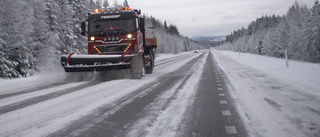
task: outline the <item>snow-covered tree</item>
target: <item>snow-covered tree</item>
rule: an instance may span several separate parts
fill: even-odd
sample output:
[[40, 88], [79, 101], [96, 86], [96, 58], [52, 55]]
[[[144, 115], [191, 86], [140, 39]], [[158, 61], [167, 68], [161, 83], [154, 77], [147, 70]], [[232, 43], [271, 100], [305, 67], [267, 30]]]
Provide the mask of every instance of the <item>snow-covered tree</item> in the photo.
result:
[[311, 14], [312, 14], [309, 20], [309, 27], [306, 31], [311, 34], [305, 39], [307, 39], [307, 43], [305, 45], [303, 50], [308, 52], [307, 55], [307, 60], [313, 62], [319, 63], [320, 61], [320, 5], [318, 0], [316, 0], [311, 10]]
[[[34, 42], [32, 37], [35, 32], [35, 27], [33, 24], [35, 19], [34, 14], [34, 8], [30, 3], [34, 2], [29, 0], [27, 1], [15, 1], [6, 0], [2, 1], [5, 6], [1, 6], [2, 12], [2, 17], [3, 21], [1, 21], [2, 31], [3, 34], [1, 35], [2, 39], [6, 42], [6, 46], [7, 50], [6, 55], [13, 66], [10, 68], [15, 68], [10, 70], [15, 74], [11, 77], [29, 76], [35, 73], [36, 67], [36, 59], [33, 54], [33, 50], [34, 46], [32, 43]], [[17, 71], [20, 75], [16, 75]]]
[[[296, 1], [290, 8], [286, 15], [282, 16], [282, 17], [274, 15], [270, 16], [264, 16], [255, 20], [249, 24], [247, 28], [243, 28], [235, 31], [227, 36], [226, 42], [232, 45], [222, 44], [228, 47], [232, 47], [231, 49], [236, 51], [263, 54], [271, 56], [280, 57], [284, 57], [284, 50], [288, 50], [288, 56], [292, 59], [308, 61], [313, 62], [320, 62], [320, 24], [319, 20], [320, 20], [319, 4], [318, 0], [316, 0], [314, 5], [310, 11], [305, 5], [300, 4]], [[258, 43], [262, 42], [262, 44]]]
[[168, 22], [164, 21], [164, 29], [167, 29], [168, 27], [167, 23]]
[[121, 4], [119, 4], [117, 0], [114, 0], [113, 6], [116, 8], [118, 8], [122, 7]]
[[109, 7], [109, 3], [108, 0], [104, 0], [102, 4], [103, 9], [104, 8], [108, 8]]
[[123, 4], [123, 7], [130, 7], [127, 0], [125, 0]]
[[101, 9], [102, 7], [102, 3], [103, 5], [102, 0], [96, 0], [96, 4], [98, 7], [96, 8]]
[[4, 40], [0, 38], [0, 77], [5, 78], [19, 77], [20, 76], [19, 72], [14, 69], [13, 67], [17, 66], [17, 63], [16, 62], [12, 62], [12, 61], [8, 59], [8, 57], [6, 53], [8, 52], [7, 49], [6, 44]]

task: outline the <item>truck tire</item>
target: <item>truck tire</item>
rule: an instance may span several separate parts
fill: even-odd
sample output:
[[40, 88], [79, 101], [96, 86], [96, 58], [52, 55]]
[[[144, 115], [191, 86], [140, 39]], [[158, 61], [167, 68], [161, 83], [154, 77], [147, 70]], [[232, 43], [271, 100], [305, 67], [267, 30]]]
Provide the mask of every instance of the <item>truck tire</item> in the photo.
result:
[[144, 70], [143, 64], [143, 60], [141, 56], [137, 56], [133, 58], [130, 63], [130, 70], [131, 78], [134, 79], [141, 79], [143, 77], [144, 73], [143, 68]]
[[152, 49], [149, 49], [147, 54], [148, 54], [150, 58], [149, 59], [145, 59], [147, 64], [149, 62], [150, 62], [149, 65], [145, 67], [145, 73], [148, 74], [152, 74], [154, 67], [154, 53]]

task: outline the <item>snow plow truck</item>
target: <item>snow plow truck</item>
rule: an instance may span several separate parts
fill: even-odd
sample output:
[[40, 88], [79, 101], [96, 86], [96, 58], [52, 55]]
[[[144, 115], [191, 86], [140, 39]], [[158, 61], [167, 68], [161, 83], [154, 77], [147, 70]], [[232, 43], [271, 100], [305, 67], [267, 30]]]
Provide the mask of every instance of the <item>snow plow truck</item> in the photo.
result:
[[80, 54], [72, 53], [68, 55], [61, 55], [61, 63], [66, 72], [78, 72], [99, 71], [103, 71], [125, 69], [130, 69], [131, 78], [136, 79], [141, 79], [144, 73], [151, 74], [154, 67], [155, 51], [157, 47], [157, 40], [154, 35], [154, 31], [152, 27], [145, 27], [145, 23], [144, 18], [141, 17], [141, 10], [132, 9], [129, 7], [124, 7], [120, 9], [109, 9], [103, 10], [99, 9], [95, 9], [94, 12], [88, 14], [87, 20], [81, 23], [81, 35], [88, 37], [88, 54]]

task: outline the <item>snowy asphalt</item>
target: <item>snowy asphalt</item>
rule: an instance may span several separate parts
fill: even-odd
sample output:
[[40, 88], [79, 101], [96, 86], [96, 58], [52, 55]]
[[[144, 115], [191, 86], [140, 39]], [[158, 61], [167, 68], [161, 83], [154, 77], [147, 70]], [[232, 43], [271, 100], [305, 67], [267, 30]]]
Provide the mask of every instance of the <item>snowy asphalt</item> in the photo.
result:
[[93, 136], [97, 137], [102, 136], [207, 136], [248, 136], [248, 135], [232, 102], [223, 79], [215, 63], [211, 52], [202, 52], [195, 54], [191, 53], [179, 55], [174, 58], [168, 58], [156, 62], [156, 66], [154, 74], [148, 75], [141, 80], [135, 80], [125, 79], [105, 81], [98, 80], [78, 82], [42, 84], [7, 91], [0, 95], [0, 123], [1, 127], [0, 136]]
[[206, 60], [206, 61], [199, 85], [195, 97], [195, 99], [191, 108], [187, 111], [187, 115], [185, 119], [184, 125], [186, 128], [184, 129], [183, 136], [191, 136], [214, 137], [223, 137], [234, 136], [243, 137], [248, 136], [247, 132], [233, 103], [233, 100], [230, 96], [227, 90], [227, 87], [223, 79], [223, 75], [220, 74], [221, 72], [213, 58], [213, 54], [210, 53]]
[[161, 54], [157, 56], [154, 72], [139, 80], [128, 79], [128, 71], [112, 71], [105, 73], [77, 73], [65, 74], [62, 69], [55, 72], [40, 74], [32, 77], [6, 80], [0, 79], [0, 137], [17, 136], [29, 137], [48, 136], [139, 136], [158, 137], [211, 136], [235, 136], [244, 137], [248, 136], [259, 137], [269, 136], [320, 137], [320, 106], [320, 88], [319, 83], [320, 65], [306, 62], [290, 61], [290, 67], [286, 67], [283, 59], [272, 58], [263, 56], [225, 51], [218, 51], [211, 49], [210, 52], [204, 51], [197, 53], [188, 52], [175, 55]]

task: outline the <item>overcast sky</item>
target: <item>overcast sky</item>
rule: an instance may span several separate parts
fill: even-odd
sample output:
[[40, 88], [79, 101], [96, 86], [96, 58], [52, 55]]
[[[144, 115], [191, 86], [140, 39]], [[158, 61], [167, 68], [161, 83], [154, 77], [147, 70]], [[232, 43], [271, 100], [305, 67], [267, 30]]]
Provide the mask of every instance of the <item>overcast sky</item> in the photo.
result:
[[[181, 34], [190, 37], [200, 35], [204, 35], [223, 36], [229, 34], [233, 31], [242, 27], [247, 27], [249, 23], [259, 17], [266, 15], [285, 15], [291, 5], [296, 1], [306, 5], [310, 8], [312, 7], [315, 0], [128, 0], [129, 4], [132, 8], [141, 9], [143, 13], [150, 15], [159, 19], [163, 21], [166, 20], [169, 24], [173, 24], [177, 26]], [[124, 0], [117, 0], [118, 4], [122, 4]], [[114, 3], [114, 0], [109, 0], [110, 4]]]

